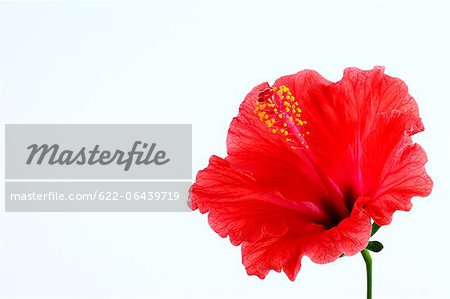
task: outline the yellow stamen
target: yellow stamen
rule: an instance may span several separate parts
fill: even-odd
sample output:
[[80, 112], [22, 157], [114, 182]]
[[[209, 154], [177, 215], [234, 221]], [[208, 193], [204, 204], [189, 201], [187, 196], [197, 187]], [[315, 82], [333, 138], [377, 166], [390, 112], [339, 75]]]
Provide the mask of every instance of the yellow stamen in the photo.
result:
[[255, 103], [255, 107], [254, 112], [265, 125], [269, 128], [273, 134], [282, 134], [286, 142], [290, 144], [290, 148], [295, 149], [308, 149], [309, 147], [305, 140], [305, 136], [310, 135], [309, 131], [302, 128], [308, 123], [302, 119], [302, 110], [299, 106], [299, 103], [288, 87], [284, 85], [264, 90], [258, 95], [258, 99]]

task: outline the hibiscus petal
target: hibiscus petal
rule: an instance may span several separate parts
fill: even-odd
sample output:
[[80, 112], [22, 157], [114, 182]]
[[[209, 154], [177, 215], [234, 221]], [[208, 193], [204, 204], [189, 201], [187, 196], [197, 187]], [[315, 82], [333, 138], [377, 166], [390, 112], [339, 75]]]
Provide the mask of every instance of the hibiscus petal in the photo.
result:
[[342, 220], [339, 225], [316, 235], [311, 241], [307, 254], [313, 262], [322, 264], [331, 262], [337, 259], [342, 253], [348, 256], [358, 253], [366, 247], [368, 243], [372, 227], [371, 219], [368, 213], [358, 204], [356, 204], [352, 211], [350, 217]]
[[357, 196], [347, 196], [358, 193], [356, 186], [358, 186], [357, 156], [355, 152], [355, 143], [356, 137], [355, 122], [346, 116], [347, 112], [344, 100], [338, 97], [335, 85], [330, 83], [314, 85], [307, 89], [302, 89], [302, 85], [297, 84], [300, 80], [297, 78], [303, 75], [301, 72], [297, 74], [283, 77], [276, 81], [274, 85], [286, 85], [289, 89], [294, 90], [294, 94], [297, 100], [299, 100], [303, 111], [303, 117], [307, 124], [307, 128], [310, 134], [305, 137], [306, 141], [309, 146], [308, 153], [312, 158], [315, 170], [320, 172], [326, 174], [326, 178], [342, 192], [344, 192], [340, 198], [334, 198], [335, 205], [343, 205], [350, 211]]
[[197, 174], [196, 183], [192, 186], [190, 203], [193, 209], [198, 209], [203, 213], [209, 212], [208, 218], [210, 226], [222, 237], [229, 236], [231, 242], [235, 245], [242, 244], [242, 255], [243, 263], [249, 274], [264, 278], [270, 270], [284, 271], [290, 279], [294, 280], [300, 268], [300, 260], [303, 255], [309, 255], [315, 263], [325, 263], [336, 259], [342, 254], [351, 255], [365, 248], [369, 239], [371, 226], [370, 218], [367, 213], [355, 210], [351, 215], [336, 226], [329, 228], [328, 215], [311, 203], [292, 201], [287, 200], [278, 192], [268, 190], [248, 173], [233, 169], [227, 160], [212, 156], [208, 167]]
[[413, 143], [409, 135], [412, 130], [405, 130], [409, 121], [409, 116], [395, 111], [387, 115], [380, 115], [377, 121], [377, 129], [372, 132], [363, 143], [364, 154], [361, 163], [364, 185], [364, 193], [372, 199], [367, 201], [367, 210], [378, 225], [386, 225], [391, 222], [393, 213], [398, 210], [408, 211], [412, 208], [411, 197], [416, 196], [426, 196], [430, 194], [433, 184], [432, 180], [427, 174], [424, 166], [427, 161], [426, 152], [418, 145]]
[[270, 270], [274, 270], [278, 272], [284, 271], [290, 280], [294, 280], [300, 269], [302, 257], [306, 255], [311, 258], [313, 262], [322, 264], [334, 261], [343, 254], [349, 256], [357, 253], [364, 249], [367, 245], [370, 237], [371, 227], [371, 221], [367, 212], [360, 208], [353, 211], [350, 217], [343, 220], [339, 225], [328, 230], [320, 226], [311, 224], [305, 227], [300, 231], [292, 226], [282, 237], [266, 236], [254, 242], [244, 242], [242, 245], [242, 255], [243, 263], [249, 275], [254, 275], [264, 279]]
[[[228, 132], [227, 143], [227, 148], [229, 156], [227, 159], [233, 167], [244, 170], [249, 172], [259, 180], [268, 186], [273, 184], [282, 193], [294, 198], [306, 198], [304, 197], [316, 198], [324, 194], [324, 189], [320, 184], [320, 182], [311, 169], [304, 157], [300, 152], [292, 150], [281, 135], [272, 133], [272, 130], [268, 128], [259, 120], [254, 111], [258, 93], [263, 90], [270, 87], [266, 82], [256, 87], [249, 93], [240, 107], [238, 116], [233, 119]], [[304, 182], [307, 185], [313, 186], [313, 188], [297, 188], [298, 181]]]
[[264, 279], [271, 270], [278, 272], [284, 271], [290, 280], [294, 281], [301, 267], [301, 260], [304, 254], [305, 240], [300, 239], [294, 234], [287, 234], [282, 238], [271, 236], [267, 236], [256, 242], [244, 242], [241, 249], [242, 255], [242, 262], [246, 269], [248, 275], [255, 275], [262, 279]]
[[[323, 182], [314, 166], [302, 150], [293, 150], [282, 135], [273, 133], [255, 114], [255, 102], [258, 98], [259, 93], [270, 87], [266, 82], [256, 87], [249, 93], [240, 107], [238, 116], [233, 119], [228, 133], [227, 146], [229, 156], [226, 158], [234, 168], [241, 169], [249, 172], [260, 182], [269, 188], [275, 188], [287, 198], [299, 201], [313, 201], [337, 220], [349, 215], [349, 209], [340, 201], [334, 200], [334, 196]], [[292, 80], [298, 85], [306, 92], [312, 88], [325, 86], [330, 83], [314, 71], [304, 71], [292, 76]]]
[[198, 173], [196, 180], [191, 189], [190, 205], [194, 209], [199, 209], [201, 213], [209, 212], [208, 218], [210, 226], [222, 237], [229, 236], [230, 240], [234, 245], [238, 245], [245, 241], [255, 241], [261, 238], [264, 232], [273, 235], [280, 235], [286, 232], [289, 227], [296, 227], [300, 228], [310, 223], [322, 223], [326, 226], [329, 222], [328, 215], [312, 203], [308, 202], [299, 202], [286, 199], [279, 192], [268, 190], [260, 183], [255, 180], [250, 174], [231, 168], [229, 162], [216, 156], [212, 156], [208, 167]]
[[[409, 210], [411, 197], [416, 195], [425, 196], [431, 191], [432, 183], [424, 168], [426, 157], [422, 149], [417, 146], [411, 147], [412, 143], [408, 137], [423, 130], [423, 125], [419, 116], [417, 104], [409, 94], [407, 87], [402, 80], [385, 75], [383, 67], [378, 67], [368, 71], [351, 68], [345, 69], [343, 79], [336, 83], [309, 88], [307, 92], [302, 92], [294, 76], [283, 77], [278, 84], [284, 84], [295, 91], [295, 96], [300, 99], [304, 108], [303, 116], [308, 122], [308, 127], [311, 133], [306, 139], [314, 156], [314, 162], [344, 194], [345, 205], [350, 208], [358, 196], [372, 197], [372, 201], [376, 202], [369, 211], [378, 211], [372, 217], [381, 223], [387, 224], [391, 221], [392, 213], [396, 210]], [[402, 176], [408, 180], [395, 184], [396, 178]], [[401, 122], [397, 121], [395, 115], [402, 118]], [[387, 186], [391, 186], [391, 194]]]
[[340, 92], [338, 97], [346, 100], [345, 104], [348, 110], [347, 116], [351, 121], [346, 121], [347, 129], [351, 131], [351, 123], [355, 124], [354, 129], [357, 133], [354, 148], [355, 156], [359, 157], [357, 167], [360, 174], [359, 182], [361, 194], [370, 198], [367, 208], [373, 219], [380, 225], [385, 225], [391, 222], [393, 213], [397, 210], [409, 210], [411, 206], [411, 197], [416, 196], [427, 196], [432, 190], [432, 181], [426, 173], [424, 165], [427, 161], [426, 154], [420, 146], [414, 145], [410, 136], [424, 130], [419, 114], [417, 103], [409, 93], [406, 85], [402, 80], [385, 75], [384, 68], [378, 67], [369, 71], [362, 71], [354, 68], [346, 69], [343, 79], [334, 86]]

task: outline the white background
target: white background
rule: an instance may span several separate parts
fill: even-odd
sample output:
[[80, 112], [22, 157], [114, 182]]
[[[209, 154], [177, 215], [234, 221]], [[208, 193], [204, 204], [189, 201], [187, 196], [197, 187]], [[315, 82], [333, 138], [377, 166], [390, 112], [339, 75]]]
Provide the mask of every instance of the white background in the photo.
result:
[[[427, 168], [435, 183], [432, 195], [426, 199], [415, 199], [413, 210], [408, 213], [396, 213], [392, 225], [380, 230], [376, 238], [385, 244], [385, 251], [374, 255], [374, 298], [444, 298], [448, 296], [449, 268], [449, 175], [450, 163], [449, 71], [450, 64], [449, 19], [450, 7], [443, 2], [422, 1], [386, 2], [221, 2], [115, 2], [21, 3], [5, 2], [0, 4], [0, 77], [1, 123], [193, 123], [193, 174], [205, 167], [211, 154], [225, 155], [225, 140], [227, 128], [245, 94], [258, 83], [307, 68], [315, 69], [331, 80], [339, 80], [346, 65], [369, 69], [375, 65], [386, 65], [386, 73], [404, 79], [419, 104], [426, 131], [415, 139], [425, 147], [429, 156]], [[32, 297], [89, 298], [121, 297], [133, 298], [365, 298], [365, 270], [361, 255], [342, 259], [328, 265], [315, 265], [305, 258], [297, 280], [291, 283], [283, 274], [272, 273], [264, 280], [247, 276], [240, 260], [240, 250], [218, 236], [209, 228], [205, 216], [193, 213], [0, 213], [0, 298]], [[3, 206], [3, 183], [0, 192]], [[2, 166], [4, 146], [1, 145]]]

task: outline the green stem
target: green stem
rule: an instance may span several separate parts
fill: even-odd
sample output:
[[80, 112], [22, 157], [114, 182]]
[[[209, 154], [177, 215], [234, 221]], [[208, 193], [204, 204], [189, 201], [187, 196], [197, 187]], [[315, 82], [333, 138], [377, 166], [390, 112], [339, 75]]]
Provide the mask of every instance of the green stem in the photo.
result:
[[365, 249], [361, 251], [361, 253], [364, 259], [366, 265], [367, 281], [367, 299], [372, 299], [372, 259], [370, 254], [368, 250], [366, 249]]

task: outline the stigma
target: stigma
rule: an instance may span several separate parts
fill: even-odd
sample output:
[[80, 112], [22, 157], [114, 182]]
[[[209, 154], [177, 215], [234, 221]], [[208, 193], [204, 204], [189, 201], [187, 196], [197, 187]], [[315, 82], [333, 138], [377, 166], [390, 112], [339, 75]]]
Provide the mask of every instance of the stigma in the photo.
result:
[[282, 85], [278, 87], [267, 88], [259, 93], [255, 102], [255, 107], [254, 112], [273, 134], [281, 134], [289, 145], [291, 149], [310, 149], [305, 138], [310, 133], [306, 129], [307, 122], [302, 119], [302, 111], [298, 101], [287, 86]]

